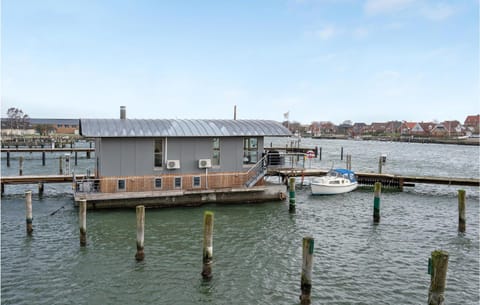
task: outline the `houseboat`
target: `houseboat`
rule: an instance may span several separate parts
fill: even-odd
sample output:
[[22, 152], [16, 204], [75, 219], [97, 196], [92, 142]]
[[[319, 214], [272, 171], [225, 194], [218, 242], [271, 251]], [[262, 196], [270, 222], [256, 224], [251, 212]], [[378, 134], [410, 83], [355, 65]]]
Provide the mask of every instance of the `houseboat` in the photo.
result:
[[214, 202], [237, 203], [285, 200], [286, 185], [267, 185], [263, 178], [266, 172], [266, 157], [264, 153], [264, 137], [287, 136], [291, 135], [288, 129], [278, 122], [266, 120], [148, 119], [128, 119], [122, 114], [120, 119], [80, 119], [80, 134], [85, 137], [94, 139], [96, 163], [95, 178], [75, 182], [75, 201], [85, 199], [89, 208], [115, 208], [132, 207], [141, 204], [151, 207], [192, 206]]

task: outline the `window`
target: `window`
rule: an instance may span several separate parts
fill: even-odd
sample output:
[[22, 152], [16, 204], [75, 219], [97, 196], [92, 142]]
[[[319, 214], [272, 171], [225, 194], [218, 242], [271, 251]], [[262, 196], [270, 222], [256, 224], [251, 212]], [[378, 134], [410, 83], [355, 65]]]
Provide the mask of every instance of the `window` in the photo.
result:
[[217, 166], [220, 165], [220, 147], [219, 138], [213, 138], [212, 149], [212, 164], [213, 166]]
[[193, 181], [192, 183], [194, 188], [197, 188], [201, 187], [201, 177], [199, 176], [195, 176], [193, 177]]
[[182, 177], [175, 177], [174, 180], [174, 188], [177, 189], [181, 189], [182, 187]]
[[244, 149], [243, 160], [243, 164], [255, 164], [258, 160], [258, 139], [256, 138], [244, 138]]
[[163, 165], [163, 143], [162, 139], [156, 139], [154, 142], [154, 166], [157, 167], [162, 167]]
[[162, 187], [162, 178], [155, 178], [154, 181], [154, 185], [155, 189], [161, 189]]
[[117, 188], [120, 192], [121, 191], [126, 189], [126, 180], [124, 179], [119, 179], [117, 184]]

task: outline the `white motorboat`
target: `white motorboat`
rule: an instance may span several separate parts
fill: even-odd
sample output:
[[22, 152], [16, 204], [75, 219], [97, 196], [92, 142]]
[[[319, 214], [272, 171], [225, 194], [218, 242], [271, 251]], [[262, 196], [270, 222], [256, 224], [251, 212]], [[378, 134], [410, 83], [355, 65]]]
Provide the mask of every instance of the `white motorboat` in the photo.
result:
[[318, 177], [313, 178], [310, 183], [312, 195], [322, 195], [339, 194], [349, 192], [354, 190], [357, 188], [358, 184], [355, 173], [352, 171], [345, 169], [333, 169], [328, 172], [326, 176]]

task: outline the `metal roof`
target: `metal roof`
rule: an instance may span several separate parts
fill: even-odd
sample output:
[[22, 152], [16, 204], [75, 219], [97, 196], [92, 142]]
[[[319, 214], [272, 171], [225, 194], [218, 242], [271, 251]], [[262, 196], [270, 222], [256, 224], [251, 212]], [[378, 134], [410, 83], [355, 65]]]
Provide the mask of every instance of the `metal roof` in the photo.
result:
[[189, 119], [116, 119], [80, 119], [80, 134], [87, 137], [221, 137], [244, 136], [290, 136], [291, 134], [288, 129], [278, 122], [269, 120], [211, 120]]

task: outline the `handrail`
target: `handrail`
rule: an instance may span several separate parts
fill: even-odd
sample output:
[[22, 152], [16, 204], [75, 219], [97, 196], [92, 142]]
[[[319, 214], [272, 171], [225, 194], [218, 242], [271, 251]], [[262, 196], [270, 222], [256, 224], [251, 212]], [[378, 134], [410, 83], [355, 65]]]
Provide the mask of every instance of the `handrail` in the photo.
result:
[[268, 154], [267, 152], [254, 166], [253, 166], [244, 174], [247, 176], [247, 180], [245, 184], [245, 186], [249, 187], [257, 181], [258, 181], [259, 176], [260, 177], [266, 173], [266, 161]]

